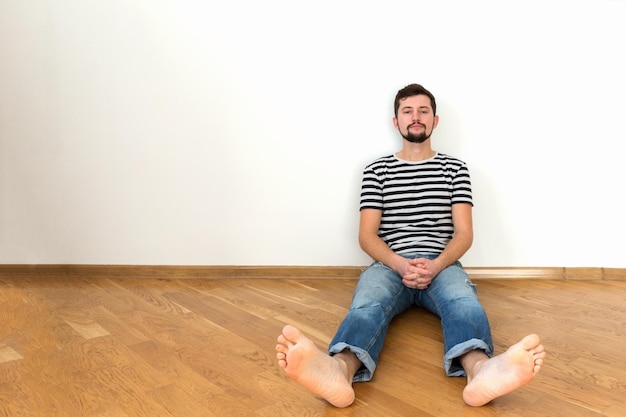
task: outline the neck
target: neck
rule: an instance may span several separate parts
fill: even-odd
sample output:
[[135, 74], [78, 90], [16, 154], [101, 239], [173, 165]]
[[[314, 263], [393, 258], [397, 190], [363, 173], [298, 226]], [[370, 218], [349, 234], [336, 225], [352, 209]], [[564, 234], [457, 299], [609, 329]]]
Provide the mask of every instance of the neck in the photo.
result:
[[403, 145], [403, 149], [396, 154], [398, 158], [409, 161], [419, 161], [429, 159], [435, 155], [435, 151], [431, 148], [430, 143], [430, 138], [424, 142], [420, 144], [414, 143], [404, 140]]

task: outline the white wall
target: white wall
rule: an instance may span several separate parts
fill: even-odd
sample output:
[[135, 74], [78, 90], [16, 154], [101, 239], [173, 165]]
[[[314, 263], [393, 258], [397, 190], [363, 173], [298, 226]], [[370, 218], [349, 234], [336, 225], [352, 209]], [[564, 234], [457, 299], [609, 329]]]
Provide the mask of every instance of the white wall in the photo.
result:
[[398, 150], [402, 142], [391, 125], [393, 96], [398, 89], [411, 82], [421, 82], [438, 97], [440, 122], [433, 139], [435, 148], [466, 160], [474, 178], [476, 243], [463, 260], [468, 266], [567, 266], [626, 267], [623, 168], [624, 121], [626, 91], [624, 50], [626, 1], [460, 2], [391, 0], [374, 6], [371, 2], [324, 0], [314, 2], [237, 0], [225, 1], [177, 0], [0, 0], [0, 263], [315, 265], [363, 265], [369, 262], [356, 243], [361, 168], [372, 159]]

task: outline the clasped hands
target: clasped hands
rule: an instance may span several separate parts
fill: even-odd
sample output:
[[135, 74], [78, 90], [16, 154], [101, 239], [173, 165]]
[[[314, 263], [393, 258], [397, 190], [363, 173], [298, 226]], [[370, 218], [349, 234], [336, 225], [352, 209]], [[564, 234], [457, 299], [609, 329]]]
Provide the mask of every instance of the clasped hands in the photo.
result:
[[418, 258], [414, 259], [404, 259], [400, 267], [398, 272], [402, 278], [402, 281], [404, 285], [410, 288], [423, 290], [427, 288], [440, 271], [440, 269], [436, 261], [424, 258]]

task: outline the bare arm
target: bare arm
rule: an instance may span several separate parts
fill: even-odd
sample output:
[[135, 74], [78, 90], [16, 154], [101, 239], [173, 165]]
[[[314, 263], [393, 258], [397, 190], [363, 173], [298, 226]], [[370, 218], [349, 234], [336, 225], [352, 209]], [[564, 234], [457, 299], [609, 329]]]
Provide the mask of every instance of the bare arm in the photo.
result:
[[470, 204], [461, 203], [452, 205], [452, 216], [454, 231], [454, 236], [436, 260], [442, 269], [459, 260], [467, 251], [471, 247], [473, 240], [473, 231], [472, 208]]
[[386, 243], [378, 236], [378, 232], [383, 211], [375, 209], [363, 209], [360, 213], [359, 238], [359, 243], [362, 250], [375, 260], [391, 268], [397, 272], [402, 276], [408, 273], [411, 266], [408, 260], [392, 251]]

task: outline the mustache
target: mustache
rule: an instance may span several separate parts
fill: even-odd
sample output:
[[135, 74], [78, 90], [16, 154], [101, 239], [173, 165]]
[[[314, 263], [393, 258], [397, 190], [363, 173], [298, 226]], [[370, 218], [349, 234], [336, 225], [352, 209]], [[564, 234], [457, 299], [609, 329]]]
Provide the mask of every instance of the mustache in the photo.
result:
[[426, 128], [426, 126], [425, 125], [418, 122], [416, 122], [414, 123], [409, 125], [408, 128], [410, 128], [414, 126], [418, 125], [424, 128], [425, 130]]

